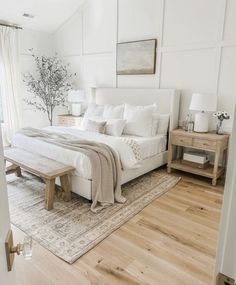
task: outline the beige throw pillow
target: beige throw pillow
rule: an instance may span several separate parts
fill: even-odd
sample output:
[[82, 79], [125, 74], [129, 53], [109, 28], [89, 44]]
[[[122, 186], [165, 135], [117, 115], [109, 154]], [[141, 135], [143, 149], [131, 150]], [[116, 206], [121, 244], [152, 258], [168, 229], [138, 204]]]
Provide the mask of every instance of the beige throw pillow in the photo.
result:
[[103, 134], [105, 133], [106, 123], [105, 121], [101, 122], [90, 120], [89, 119], [86, 126], [86, 130], [89, 131]]

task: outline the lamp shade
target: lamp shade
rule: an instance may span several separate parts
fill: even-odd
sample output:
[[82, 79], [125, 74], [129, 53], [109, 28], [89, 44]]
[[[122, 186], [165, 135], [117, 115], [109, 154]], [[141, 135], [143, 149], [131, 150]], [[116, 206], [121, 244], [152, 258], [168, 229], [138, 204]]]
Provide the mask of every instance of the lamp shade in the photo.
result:
[[77, 90], [69, 90], [68, 95], [68, 102], [74, 103], [78, 103], [83, 102], [85, 98], [84, 91], [85, 90], [79, 89]]
[[204, 111], [206, 111], [211, 112], [216, 111], [217, 105], [217, 100], [216, 96], [212, 95], [206, 94], [193, 93], [191, 102], [189, 110]]

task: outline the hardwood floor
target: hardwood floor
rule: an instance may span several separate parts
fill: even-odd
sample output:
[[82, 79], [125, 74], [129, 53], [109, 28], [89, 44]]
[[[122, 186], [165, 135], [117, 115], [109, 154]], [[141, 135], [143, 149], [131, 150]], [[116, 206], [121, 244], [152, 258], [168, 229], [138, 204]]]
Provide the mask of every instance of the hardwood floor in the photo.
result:
[[[214, 266], [219, 223], [223, 192], [223, 186], [212, 187], [209, 180], [200, 180], [177, 172], [183, 178], [177, 186], [152, 203], [132, 219], [72, 265], [67, 264], [39, 245], [34, 243], [33, 259], [27, 262], [21, 257], [16, 257], [15, 263], [18, 285], [50, 285], [55, 284], [62, 285], [137, 285], [141, 284], [160, 285], [188, 285], [196, 284], [203, 285], [211, 283]], [[15, 242], [22, 240], [24, 233], [13, 226]]]

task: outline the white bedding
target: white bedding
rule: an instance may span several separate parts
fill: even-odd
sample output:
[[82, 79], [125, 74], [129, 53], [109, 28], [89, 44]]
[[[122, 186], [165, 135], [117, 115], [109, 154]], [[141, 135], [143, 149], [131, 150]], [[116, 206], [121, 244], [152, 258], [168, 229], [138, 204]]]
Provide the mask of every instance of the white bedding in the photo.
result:
[[[37, 153], [65, 164], [74, 166], [76, 170], [74, 174], [82, 177], [86, 179], [91, 179], [91, 165], [88, 157], [83, 154], [48, 143], [20, 134], [16, 134], [13, 139], [13, 145], [16, 147]], [[45, 130], [51, 130], [56, 132], [67, 133], [74, 136], [81, 137], [99, 142], [105, 143], [114, 149], [119, 155], [123, 169], [125, 170], [139, 167], [139, 163], [131, 147], [123, 141], [121, 137], [114, 137], [80, 130], [77, 128], [49, 127]], [[159, 135], [157, 136], [148, 138], [140, 137], [126, 136], [127, 138], [131, 138], [136, 141], [140, 148], [140, 154], [142, 159], [145, 159], [166, 150], [166, 136]]]
[[[91, 179], [91, 167], [90, 162], [88, 157], [81, 153], [63, 148], [59, 146], [42, 141], [35, 138], [25, 136], [17, 132], [14, 137], [12, 142], [13, 146], [47, 157], [68, 165], [74, 166], [76, 170], [75, 174], [87, 179]], [[51, 127], [46, 128], [46, 130], [66, 134], [72, 135], [76, 137], [95, 141], [107, 144], [115, 150], [118, 154], [120, 158], [123, 169], [130, 169], [139, 167], [139, 162], [136, 158], [132, 148], [118, 137], [109, 136], [96, 133], [79, 130], [78, 128]]]
[[141, 137], [125, 135], [124, 137], [131, 138], [136, 141], [140, 148], [140, 153], [141, 157], [143, 160], [149, 158], [162, 152], [166, 151], [167, 145], [167, 136], [165, 135], [158, 135], [151, 137]]

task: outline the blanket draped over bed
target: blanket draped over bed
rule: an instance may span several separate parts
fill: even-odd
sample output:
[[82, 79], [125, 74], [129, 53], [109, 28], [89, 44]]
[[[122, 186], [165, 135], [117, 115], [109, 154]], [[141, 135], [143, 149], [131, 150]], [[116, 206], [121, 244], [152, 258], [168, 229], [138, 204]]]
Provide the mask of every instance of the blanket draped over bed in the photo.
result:
[[114, 202], [125, 203], [126, 199], [121, 195], [121, 165], [120, 160], [116, 152], [112, 148], [105, 144], [79, 138], [68, 134], [64, 134], [31, 128], [22, 128], [18, 133], [49, 143], [68, 149], [80, 152], [89, 157], [91, 162], [92, 170], [92, 202], [91, 209], [93, 212], [97, 212], [105, 207], [113, 204]]

